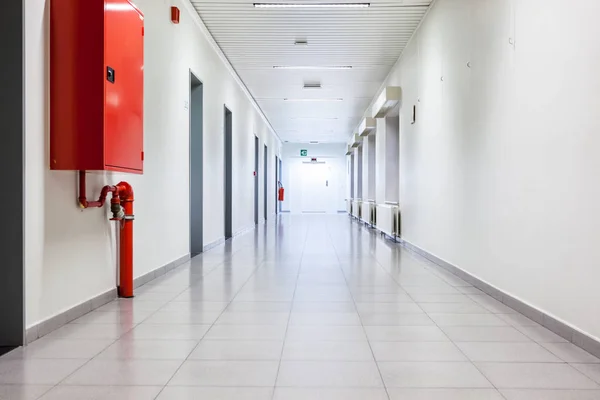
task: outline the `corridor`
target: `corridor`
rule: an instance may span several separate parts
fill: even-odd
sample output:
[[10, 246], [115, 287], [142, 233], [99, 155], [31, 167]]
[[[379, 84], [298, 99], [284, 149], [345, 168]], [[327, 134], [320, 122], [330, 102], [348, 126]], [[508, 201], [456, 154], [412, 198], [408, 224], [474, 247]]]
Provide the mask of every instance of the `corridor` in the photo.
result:
[[24, 348], [13, 351], [0, 359], [0, 399], [82, 400], [87, 399], [174, 400], [197, 399], [224, 400], [469, 400], [600, 400], [600, 360], [584, 352], [449, 273], [389, 241], [345, 215], [283, 215], [277, 220], [215, 248], [137, 290], [135, 300], [116, 300], [64, 326]]

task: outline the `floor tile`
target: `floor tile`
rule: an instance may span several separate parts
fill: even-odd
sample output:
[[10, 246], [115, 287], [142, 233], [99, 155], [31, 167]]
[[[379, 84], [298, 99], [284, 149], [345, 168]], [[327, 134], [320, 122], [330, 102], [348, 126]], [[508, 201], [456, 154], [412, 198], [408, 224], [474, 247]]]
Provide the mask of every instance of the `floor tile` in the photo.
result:
[[26, 359], [91, 359], [108, 347], [114, 342], [114, 339], [57, 339], [44, 337], [24, 347], [16, 349], [4, 357], [4, 359], [13, 359], [17, 358]]
[[409, 295], [416, 294], [460, 294], [460, 292], [455, 288], [449, 285], [438, 285], [434, 286], [430, 285], [416, 286], [400, 285]]
[[127, 338], [117, 341], [104, 351], [97, 356], [97, 359], [117, 359], [126, 360], [130, 359], [169, 360], [185, 360], [196, 346], [199, 342], [195, 340], [146, 340]]
[[343, 387], [347, 388], [354, 387], [383, 387], [380, 375], [375, 362], [324, 362], [302, 361], [283, 361], [282, 360], [276, 386], [281, 387]]
[[387, 390], [391, 400], [505, 400], [500, 393], [494, 389], [404, 389], [392, 388]]
[[421, 314], [425, 311], [415, 303], [381, 303], [371, 302], [369, 303], [356, 303], [357, 310], [360, 314], [379, 313], [388, 313], [411, 314]]
[[103, 385], [126, 386], [164, 386], [178, 369], [182, 363], [181, 361], [165, 360], [108, 360], [94, 359], [85, 365], [64, 381], [65, 385], [75, 386], [82, 385]]
[[516, 390], [513, 389], [509, 390], [501, 390], [501, 392], [507, 400], [600, 400], [600, 391], [596, 390], [540, 390], [530, 389]]
[[540, 326], [539, 324], [528, 318], [520, 314], [497, 314], [498, 317], [502, 319], [510, 325], [518, 327], [525, 326]]
[[449, 336], [447, 337], [456, 342], [522, 342], [526, 343], [531, 341], [529, 338], [514, 328], [509, 326], [503, 327], [475, 326], [448, 326], [441, 329]]
[[325, 326], [329, 325], [340, 326], [361, 326], [361, 320], [356, 312], [352, 313], [294, 313], [292, 314], [289, 322], [290, 326], [305, 325], [314, 325]]
[[284, 340], [287, 326], [283, 325], [214, 325], [208, 332], [205, 337], [205, 339], [212, 340]]
[[116, 399], [123, 400], [154, 400], [163, 387], [157, 386], [142, 386], [128, 387], [106, 386], [56, 386], [39, 400], [112, 400]]
[[225, 309], [229, 312], [289, 312], [292, 308], [292, 302], [244, 302], [240, 301], [236, 302], [234, 301]]
[[207, 333], [210, 328], [209, 325], [170, 324], [156, 324], [142, 323], [136, 327], [130, 332], [123, 336], [126, 338], [132, 338], [136, 340], [150, 339], [163, 340], [200, 340]]
[[419, 305], [424, 311], [428, 313], [447, 314], [485, 314], [489, 312], [488, 310], [477, 304], [473, 303], [468, 303], [423, 303]]
[[273, 395], [273, 388], [256, 388], [250, 387], [220, 388], [187, 387], [167, 386], [161, 393], [156, 400], [197, 400], [201, 399], [212, 400], [271, 400]]
[[291, 388], [279, 387], [275, 389], [275, 395], [273, 400], [388, 400], [388, 397], [384, 389], [369, 389], [361, 388], [343, 389], [321, 388]]
[[362, 326], [289, 326], [286, 337], [286, 341], [366, 341], [367, 339], [365, 332]]
[[225, 302], [170, 302], [163, 306], [160, 311], [191, 312], [195, 312], [199, 313], [204, 312], [221, 312], [227, 308], [228, 308], [229, 303]]
[[599, 359], [580, 348], [570, 343], [543, 343], [542, 346], [543, 346], [561, 359], [567, 362], [572, 363], [600, 363], [600, 359]]
[[370, 341], [424, 342], [448, 342], [449, 340], [445, 333], [440, 328], [433, 326], [365, 326], [365, 330]]
[[378, 313], [364, 313], [360, 315], [363, 326], [432, 326], [436, 325], [426, 313], [418, 314]]
[[205, 325], [209, 325], [214, 323], [222, 313], [218, 311], [209, 311], [171, 310], [160, 310], [145, 320], [144, 322], [150, 324], [182, 324]]
[[257, 341], [243, 341], [221, 340], [203, 340], [193, 352], [188, 359], [195, 360], [278, 360], [281, 358], [283, 345], [283, 341], [271, 341], [267, 340]]
[[118, 324], [126, 326], [134, 326], [143, 321], [157, 311], [152, 310], [136, 311], [125, 312], [121, 311], [94, 311], [72, 321], [71, 324]]
[[205, 361], [189, 360], [184, 363], [168, 385], [175, 386], [237, 386], [260, 387], [270, 387], [274, 386], [277, 375], [279, 363], [276, 361]]
[[297, 302], [293, 304], [292, 312], [293, 314], [298, 313], [356, 313], [356, 305], [352, 302]]
[[500, 389], [509, 388], [548, 389], [600, 389], [600, 387], [591, 380], [567, 364], [541, 363], [477, 363], [476, 365], [495, 386]]
[[541, 343], [565, 343], [568, 341], [559, 336], [547, 329], [541, 326], [518, 326], [515, 328], [534, 341]]
[[506, 326], [507, 323], [493, 314], [434, 314], [432, 313], [428, 316], [441, 327], [452, 326]]
[[492, 388], [491, 383], [470, 363], [464, 362], [378, 362], [385, 384], [388, 388], [392, 387], [415, 388]]
[[470, 298], [483, 307], [493, 313], [498, 314], [518, 314], [518, 312], [495, 299], [490, 296], [486, 295], [469, 295]]
[[410, 296], [415, 302], [420, 303], [474, 303], [467, 295], [461, 294], [418, 294], [414, 293]]
[[116, 339], [132, 329], [129, 327], [118, 324], [67, 324], [45, 336], [47, 338], [79, 339]]
[[368, 343], [361, 341], [354, 342], [350, 341], [323, 341], [297, 342], [288, 340], [285, 344], [282, 360], [289, 360], [314, 361], [373, 361], [373, 354]]
[[413, 299], [407, 294], [403, 293], [394, 293], [390, 294], [382, 293], [359, 293], [353, 295], [354, 299], [357, 303], [374, 302], [384, 302], [399, 303], [403, 302], [408, 303], [414, 303]]
[[35, 400], [52, 388], [50, 385], [46, 386], [42, 385], [0, 385], [0, 400]]
[[9, 360], [0, 359], [0, 385], [12, 384], [39, 385], [53, 385], [57, 384], [79, 368], [87, 361], [80, 359], [7, 359]]
[[471, 361], [496, 362], [520, 362], [559, 363], [563, 361], [558, 358], [538, 344], [534, 343], [503, 343], [481, 342], [462, 342], [456, 344]]
[[225, 312], [219, 317], [215, 323], [217, 325], [287, 325], [290, 317], [289, 312]]
[[459, 349], [453, 343], [447, 342], [370, 342], [375, 358], [378, 362], [387, 361], [467, 361], [467, 359]]
[[600, 384], [600, 364], [572, 364], [572, 366], [596, 382]]

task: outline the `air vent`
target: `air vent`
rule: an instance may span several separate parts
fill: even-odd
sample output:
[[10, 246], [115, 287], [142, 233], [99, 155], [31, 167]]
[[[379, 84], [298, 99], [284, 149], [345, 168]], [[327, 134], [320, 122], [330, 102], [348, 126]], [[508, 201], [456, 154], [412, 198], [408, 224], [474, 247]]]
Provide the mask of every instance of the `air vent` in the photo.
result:
[[311, 141], [308, 143], [313, 144], [319, 144], [319, 141]]
[[304, 83], [303, 89], [320, 89], [322, 88], [321, 83], [315, 82], [310, 82], [308, 83]]
[[306, 46], [308, 45], [308, 41], [304, 39], [298, 39], [293, 43], [297, 46]]

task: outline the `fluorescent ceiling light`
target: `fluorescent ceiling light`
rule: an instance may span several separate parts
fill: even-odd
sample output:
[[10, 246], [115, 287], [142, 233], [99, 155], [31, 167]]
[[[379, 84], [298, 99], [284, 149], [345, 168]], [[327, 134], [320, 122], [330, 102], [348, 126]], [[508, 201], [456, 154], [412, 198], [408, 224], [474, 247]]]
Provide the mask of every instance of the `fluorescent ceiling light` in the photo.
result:
[[285, 98], [282, 100], [286, 101], [301, 102], [334, 102], [343, 101], [343, 98]]
[[289, 119], [294, 120], [337, 120], [340, 118], [334, 117], [292, 117]]
[[273, 66], [274, 69], [280, 69], [301, 70], [348, 70], [354, 68], [351, 66]]
[[370, 7], [370, 3], [254, 3], [254, 8], [366, 8]]

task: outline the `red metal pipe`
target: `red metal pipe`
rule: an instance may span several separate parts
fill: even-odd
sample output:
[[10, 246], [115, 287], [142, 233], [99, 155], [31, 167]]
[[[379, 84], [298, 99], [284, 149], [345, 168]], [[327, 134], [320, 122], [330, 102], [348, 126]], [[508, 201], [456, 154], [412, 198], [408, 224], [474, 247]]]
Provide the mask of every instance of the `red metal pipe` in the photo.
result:
[[133, 278], [133, 224], [134, 218], [133, 209], [134, 195], [132, 187], [126, 182], [120, 182], [117, 186], [121, 205], [124, 209], [125, 215], [121, 224], [120, 239], [120, 257], [119, 280], [118, 292], [120, 297], [126, 298], [130, 298], [134, 296]]
[[[131, 298], [134, 296], [133, 291], [133, 222], [134, 218], [133, 209], [134, 194], [131, 185], [126, 182], [121, 182], [115, 186], [108, 185], [103, 187], [99, 199], [88, 203], [86, 195], [86, 171], [79, 171], [79, 204], [82, 209], [96, 207], [101, 208], [105, 204], [108, 193], [112, 193], [111, 208], [115, 217], [112, 220], [120, 221], [120, 253], [118, 293], [120, 297]], [[124, 216], [121, 216], [119, 205], [124, 209]]]
[[94, 201], [88, 202], [86, 195], [86, 171], [79, 171], [79, 206], [82, 208], [100, 208], [104, 206], [108, 193], [113, 193], [113, 198], [118, 189], [114, 186], [110, 186], [108, 185], [103, 187], [98, 201]]

